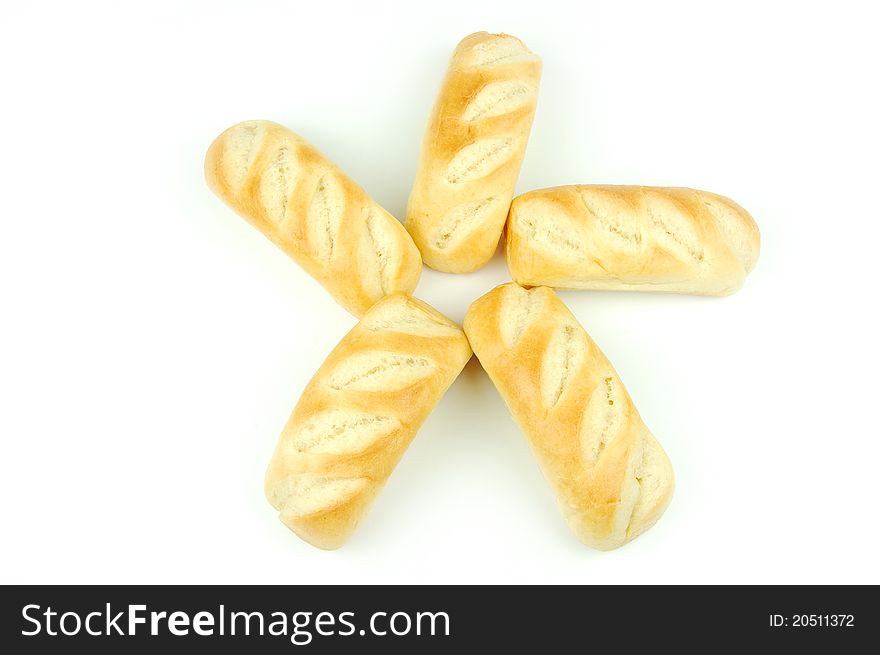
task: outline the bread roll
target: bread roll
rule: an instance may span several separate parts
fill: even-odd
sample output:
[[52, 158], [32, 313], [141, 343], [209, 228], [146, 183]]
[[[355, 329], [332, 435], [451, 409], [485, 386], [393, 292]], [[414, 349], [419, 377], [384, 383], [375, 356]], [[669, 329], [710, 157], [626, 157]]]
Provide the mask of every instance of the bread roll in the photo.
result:
[[524, 286], [543, 285], [560, 288], [656, 291], [711, 295], [727, 295], [740, 288], [746, 276], [754, 267], [759, 253], [760, 237], [757, 225], [744, 209], [729, 199], [712, 193], [688, 189], [632, 186], [564, 186], [530, 192], [513, 199], [507, 227], [507, 260], [512, 279]]
[[667, 507], [673, 491], [673, 471], [665, 452], [643, 423], [633, 403], [612, 365], [553, 291], [543, 286], [527, 290], [511, 282], [498, 287], [471, 304], [463, 326], [473, 349], [526, 436], [544, 474], [555, 491], [565, 519], [575, 535], [587, 545], [604, 550], [619, 547], [651, 527]]
[[402, 294], [393, 294], [381, 300], [368, 311], [355, 328], [344, 337], [310, 381], [284, 429], [267, 472], [265, 490], [268, 499], [286, 525], [308, 543], [323, 549], [338, 548], [348, 539], [386, 481], [420, 426], [470, 358], [472, 352], [461, 329], [427, 304]]
[[443, 272], [466, 273], [482, 267], [494, 254], [503, 228], [523, 157], [534, 114], [542, 63], [521, 41], [510, 35], [480, 32], [464, 38], [455, 50], [423, 140], [421, 156], [407, 211], [406, 226], [418, 246], [427, 265]]
[[282, 126], [266, 121], [248, 121], [227, 129], [210, 145], [205, 162], [205, 172], [208, 184], [219, 197], [272, 241], [326, 288], [339, 303], [356, 316], [360, 316], [381, 297], [394, 292], [413, 292], [421, 273], [421, 259], [415, 244], [400, 223], [367, 195], [365, 191], [307, 142]]

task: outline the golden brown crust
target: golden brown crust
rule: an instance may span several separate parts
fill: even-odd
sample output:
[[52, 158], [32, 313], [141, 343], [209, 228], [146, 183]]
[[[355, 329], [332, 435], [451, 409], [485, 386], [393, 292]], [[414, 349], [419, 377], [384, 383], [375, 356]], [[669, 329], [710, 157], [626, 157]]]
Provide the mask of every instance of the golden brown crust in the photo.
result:
[[397, 292], [411, 293], [416, 286], [421, 272], [421, 259], [417, 248], [401, 224], [373, 200], [356, 184], [312, 146], [284, 127], [267, 121], [249, 121], [229, 128], [212, 143], [206, 155], [205, 174], [210, 188], [225, 202], [272, 241], [329, 291], [342, 306], [358, 317], [386, 294]]
[[513, 36], [481, 32], [466, 37], [456, 48], [424, 136], [419, 166], [409, 200], [406, 223], [428, 266], [444, 272], [462, 273], [475, 270], [487, 263], [497, 248], [524, 154], [535, 110], [541, 70], [541, 61]]
[[507, 261], [513, 280], [524, 286], [544, 285], [558, 288], [662, 291], [706, 295], [727, 295], [737, 290], [755, 265], [760, 247], [760, 235], [754, 220], [744, 209], [729, 199], [708, 192], [669, 187], [574, 185], [531, 191], [512, 200], [507, 227]]
[[357, 526], [425, 419], [470, 358], [471, 350], [461, 329], [427, 304], [403, 294], [394, 294], [379, 301], [339, 343], [309, 383], [283, 431], [266, 476], [266, 497], [279, 512], [284, 523], [304, 540], [320, 548], [330, 549], [340, 547]]
[[650, 527], [667, 507], [673, 491], [673, 473], [665, 453], [647, 429], [613, 367], [554, 292], [545, 286], [526, 290], [513, 283], [503, 284], [471, 304], [463, 326], [473, 349], [526, 436], [544, 474], [556, 492], [561, 509], [571, 529], [586, 545], [606, 550], [620, 546]]

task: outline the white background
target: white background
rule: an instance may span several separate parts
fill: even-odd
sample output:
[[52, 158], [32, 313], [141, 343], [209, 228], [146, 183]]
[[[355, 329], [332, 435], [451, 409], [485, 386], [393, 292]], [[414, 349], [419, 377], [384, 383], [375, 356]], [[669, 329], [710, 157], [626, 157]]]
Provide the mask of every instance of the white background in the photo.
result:
[[[2, 82], [0, 161], [0, 404], [1, 581], [8, 582], [204, 583], [499, 582], [605, 583], [668, 582], [880, 582], [878, 566], [877, 277], [878, 265], [878, 22], [864, 3], [488, 2], [298, 2], [4, 3], [0, 15]], [[262, 495], [262, 476], [280, 430], [310, 376], [354, 322], [314, 281], [209, 192], [202, 178], [202, 157], [213, 136], [240, 120], [265, 117], [285, 124], [313, 142], [397, 217], [403, 214], [424, 125], [452, 48], [466, 34], [483, 29], [519, 35], [544, 61], [543, 89], [518, 191], [566, 183], [630, 183], [690, 186], [729, 195], [750, 210], [762, 229], [762, 257], [740, 293], [723, 299], [620, 293], [564, 293], [564, 298], [617, 368], [647, 423], [668, 451], [677, 472], [676, 498], [658, 525], [633, 543], [611, 553], [590, 552], [569, 534], [519, 432], [478, 363], [472, 361], [424, 426], [354, 539], [339, 552], [320, 552], [300, 541], [280, 523]], [[485, 270], [464, 277], [425, 272], [416, 294], [460, 322], [470, 301], [509, 277], [498, 256]]]

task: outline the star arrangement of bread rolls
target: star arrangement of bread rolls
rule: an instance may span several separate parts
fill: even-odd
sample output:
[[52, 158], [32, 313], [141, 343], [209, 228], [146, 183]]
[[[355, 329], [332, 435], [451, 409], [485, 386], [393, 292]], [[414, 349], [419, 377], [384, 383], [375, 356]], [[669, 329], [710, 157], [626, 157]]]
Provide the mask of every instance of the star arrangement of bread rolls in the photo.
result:
[[[204, 171], [211, 190], [285, 252], [359, 320], [312, 377], [281, 434], [266, 475], [265, 493], [283, 523], [309, 544], [325, 549], [339, 548], [354, 532], [424, 421], [474, 352], [526, 437], [573, 533], [588, 546], [604, 550], [620, 547], [654, 525], [670, 502], [674, 485], [673, 469], [660, 443], [647, 429], [615, 369], [552, 289], [605, 289], [724, 295], [736, 292], [757, 261], [760, 238], [756, 223], [742, 207], [721, 195], [684, 188], [577, 185], [536, 190], [513, 197], [537, 102], [542, 61], [514, 36], [481, 32], [466, 37], [456, 46], [425, 132], [418, 168], [403, 225], [309, 143], [279, 124], [250, 120], [227, 129], [209, 146]], [[471, 303], [462, 328], [413, 295], [423, 264], [451, 274], [479, 270], [493, 255], [506, 228], [506, 259], [512, 279]]]

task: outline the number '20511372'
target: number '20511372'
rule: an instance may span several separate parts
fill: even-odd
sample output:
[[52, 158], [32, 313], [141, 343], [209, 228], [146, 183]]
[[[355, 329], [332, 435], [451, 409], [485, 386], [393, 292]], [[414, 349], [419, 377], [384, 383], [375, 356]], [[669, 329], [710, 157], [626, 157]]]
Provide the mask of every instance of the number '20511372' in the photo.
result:
[[787, 616], [776, 614], [771, 614], [769, 619], [771, 627], [854, 627], [854, 615], [850, 614], [798, 614]]

